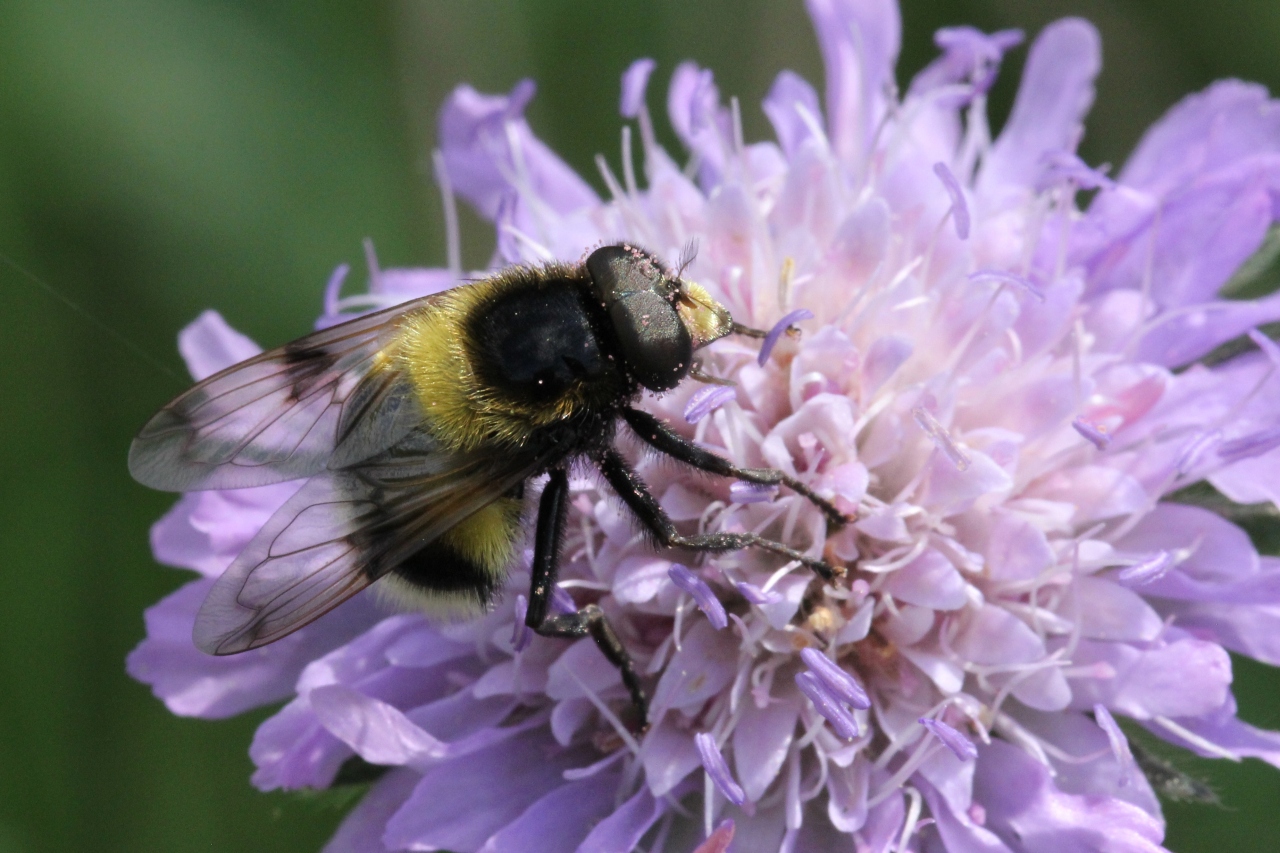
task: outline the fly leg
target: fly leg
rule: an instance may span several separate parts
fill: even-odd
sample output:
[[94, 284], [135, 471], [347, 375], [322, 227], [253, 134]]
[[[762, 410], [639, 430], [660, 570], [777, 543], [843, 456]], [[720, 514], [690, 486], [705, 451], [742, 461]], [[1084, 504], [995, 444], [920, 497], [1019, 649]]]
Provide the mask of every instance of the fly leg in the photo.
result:
[[823, 561], [805, 555], [783, 544], [754, 534], [721, 532], [686, 536], [680, 534], [669, 517], [637, 474], [615, 450], [607, 449], [599, 454], [595, 461], [606, 480], [660, 545], [717, 553], [738, 550], [749, 547], [759, 548], [802, 563], [826, 580], [831, 580], [844, 572]]
[[663, 453], [703, 471], [762, 485], [783, 485], [806, 498], [824, 513], [831, 530], [838, 530], [851, 520], [829, 501], [813, 492], [806, 484], [777, 469], [765, 468], [741, 468], [719, 455], [703, 449], [676, 433], [662, 421], [649, 413], [624, 407], [622, 417], [641, 440]]
[[648, 701], [630, 656], [597, 604], [589, 604], [574, 613], [549, 615], [551, 593], [556, 584], [560, 551], [568, 506], [569, 483], [567, 473], [560, 468], [552, 471], [540, 499], [535, 537], [530, 596], [525, 621], [533, 631], [542, 636], [574, 638], [590, 635], [610, 662], [618, 668], [639, 719], [638, 731], [644, 731], [648, 725]]

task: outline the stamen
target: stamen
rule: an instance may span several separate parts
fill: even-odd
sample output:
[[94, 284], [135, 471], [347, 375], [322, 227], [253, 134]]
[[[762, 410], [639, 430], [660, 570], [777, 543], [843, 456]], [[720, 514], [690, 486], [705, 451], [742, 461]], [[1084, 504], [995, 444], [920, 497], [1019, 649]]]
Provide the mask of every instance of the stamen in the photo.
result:
[[715, 385], [702, 388], [695, 392], [690, 398], [684, 410], [684, 418], [688, 424], [695, 424], [720, 407], [736, 397], [736, 390], [730, 387]]
[[746, 481], [735, 481], [730, 486], [730, 501], [741, 504], [761, 503], [772, 501], [778, 492], [778, 486], [745, 482]]
[[813, 318], [814, 314], [810, 310], [801, 308], [788, 313], [773, 326], [765, 336], [757, 359], [760, 366], [765, 364], [783, 332], [789, 332], [792, 324], [804, 320]]
[[975, 744], [955, 728], [937, 719], [922, 717], [917, 721], [931, 733], [961, 761], [969, 761], [977, 758], [977, 748]]
[[1228, 464], [1264, 454], [1280, 446], [1280, 426], [1275, 426], [1243, 437], [1223, 442], [1217, 450], [1218, 457]]
[[1011, 272], [994, 270], [979, 270], [967, 275], [970, 281], [992, 280], [1014, 284], [1024, 289], [1041, 302], [1045, 301], [1045, 296], [1042, 290], [1032, 281], [1028, 278]]
[[1175, 564], [1174, 553], [1167, 551], [1162, 551], [1144, 561], [1129, 566], [1119, 572], [1116, 577], [1121, 582], [1134, 585], [1144, 585], [1155, 581], [1164, 576]]
[[621, 151], [623, 172], [626, 189], [629, 197], [634, 197], [639, 194], [634, 165], [631, 138], [631, 129], [630, 125], [623, 125], [621, 132]]
[[1271, 362], [1273, 367], [1280, 367], [1280, 346], [1272, 339], [1255, 328], [1250, 330], [1247, 334], [1250, 339], [1261, 349]]
[[923, 799], [918, 789], [913, 786], [904, 786], [903, 792], [909, 801], [909, 804], [897, 846], [893, 849], [898, 853], [904, 853], [909, 849], [908, 844], [911, 838], [920, 826], [920, 817], [922, 809]]
[[1106, 450], [1112, 439], [1104, 427], [1090, 423], [1081, 417], [1078, 417], [1072, 421], [1073, 428], [1083, 437], [1091, 443], [1099, 450]]
[[1185, 446], [1175, 464], [1175, 469], [1178, 475], [1185, 475], [1191, 471], [1199, 461], [1201, 457], [1208, 448], [1222, 440], [1221, 430], [1214, 429], [1201, 433]]
[[695, 735], [695, 743], [704, 769], [719, 791], [733, 804], [740, 806], [746, 802], [745, 792], [733, 777], [712, 736], [704, 731]]
[[837, 735], [846, 740], [853, 740], [859, 736], [859, 728], [856, 721], [850, 712], [845, 709], [837, 697], [831, 694], [821, 680], [812, 672], [807, 670], [795, 675], [795, 681], [800, 690], [807, 696], [817, 712], [829, 722]]
[[972, 462], [969, 458], [955, 443], [948, 432], [929, 411], [920, 406], [911, 409], [913, 416], [919, 426], [933, 441], [935, 445], [952, 463], [959, 471], [966, 471]]
[[1210, 755], [1225, 758], [1236, 763], [1241, 762], [1242, 756], [1187, 729], [1169, 718], [1162, 715], [1157, 715], [1152, 718], [1155, 723], [1174, 735]]
[[948, 166], [943, 162], [938, 162], [933, 166], [933, 170], [940, 180], [951, 199], [951, 212], [958, 239], [967, 240], [970, 230], [970, 216], [966, 201], [960, 185]]
[[872, 704], [866, 692], [850, 674], [816, 648], [804, 648], [800, 654], [802, 660], [829, 692], [854, 708], [860, 710], [869, 709]]
[[706, 616], [714, 629], [720, 630], [728, 626], [728, 618], [723, 606], [709, 586], [686, 567], [679, 564], [673, 564], [668, 571], [668, 575], [674, 584], [693, 598], [698, 607]]
[[525, 595], [519, 593], [515, 600], [514, 612], [515, 618], [512, 637], [512, 644], [515, 651], [520, 652], [526, 648], [531, 640], [532, 632], [525, 621], [527, 613], [528, 601]]
[[370, 290], [378, 290], [380, 287], [380, 269], [373, 241], [369, 238], [365, 238], [363, 245], [365, 257], [370, 279]]
[[341, 286], [350, 269], [348, 264], [343, 263], [338, 265], [332, 273], [326, 285], [323, 300], [325, 315], [336, 316], [340, 313], [340, 298]]
[[436, 181], [441, 193], [446, 232], [446, 248], [448, 269], [455, 278], [461, 278], [461, 261], [460, 230], [456, 200], [442, 153], [439, 149], [434, 149], [432, 155], [433, 165]]
[[782, 600], [782, 596], [774, 591], [766, 591], [752, 584], [745, 582], [738, 582], [734, 585], [747, 601], [754, 605], [761, 606], [775, 603]]
[[1095, 704], [1093, 709], [1096, 722], [1106, 735], [1113, 755], [1120, 766], [1121, 773], [1118, 785], [1123, 788], [1128, 785], [1131, 773], [1135, 763], [1126, 737], [1106, 707], [1100, 704]]
[[600, 714], [603, 719], [608, 722], [622, 741], [634, 755], [638, 755], [640, 751], [640, 745], [630, 731], [594, 690], [587, 685], [571, 668], [566, 668], [566, 672]]
[[552, 610], [557, 613], [562, 614], [571, 614], [577, 612], [577, 606], [572, 597], [562, 588], [558, 584], [552, 588], [550, 601]]

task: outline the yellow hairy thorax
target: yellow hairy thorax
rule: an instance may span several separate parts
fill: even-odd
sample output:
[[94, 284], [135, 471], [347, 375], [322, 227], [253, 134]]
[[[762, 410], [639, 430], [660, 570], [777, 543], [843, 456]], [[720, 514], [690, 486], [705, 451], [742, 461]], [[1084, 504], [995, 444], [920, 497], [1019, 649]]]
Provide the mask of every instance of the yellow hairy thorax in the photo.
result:
[[439, 300], [402, 318], [394, 355], [410, 377], [433, 436], [449, 449], [470, 451], [482, 448], [500, 450], [502, 445], [519, 446], [531, 429], [552, 424], [569, 416], [583, 401], [580, 394], [570, 394], [550, 405], [530, 406], [514, 401], [480, 380], [472, 363], [466, 343], [467, 320], [476, 308], [489, 301], [499, 290], [512, 284], [503, 276], [456, 288], [441, 295]]

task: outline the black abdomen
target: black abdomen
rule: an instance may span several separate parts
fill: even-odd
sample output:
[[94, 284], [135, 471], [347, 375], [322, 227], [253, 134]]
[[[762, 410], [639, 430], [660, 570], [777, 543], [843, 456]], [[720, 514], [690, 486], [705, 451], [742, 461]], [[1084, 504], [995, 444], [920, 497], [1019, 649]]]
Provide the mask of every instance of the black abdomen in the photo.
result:
[[463, 603], [456, 600], [470, 601], [473, 605], [486, 606], [492, 599], [498, 582], [503, 575], [495, 575], [491, 570], [459, 553], [446, 542], [437, 540], [413, 554], [390, 571], [391, 575], [429, 596], [440, 596], [440, 604]]

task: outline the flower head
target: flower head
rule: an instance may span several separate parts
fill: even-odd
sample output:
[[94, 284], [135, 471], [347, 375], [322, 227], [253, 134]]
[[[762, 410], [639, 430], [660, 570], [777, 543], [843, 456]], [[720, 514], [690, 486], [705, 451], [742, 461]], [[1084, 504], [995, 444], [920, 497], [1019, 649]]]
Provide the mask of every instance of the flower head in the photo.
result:
[[[1051, 24], [1033, 41], [1011, 118], [992, 139], [984, 96], [1019, 33], [940, 32], [943, 55], [898, 96], [892, 86], [900, 18], [889, 0], [809, 0], [827, 72], [825, 101], [798, 75], [782, 72], [764, 103], [777, 140], [747, 144], [710, 71], [685, 63], [673, 74], [666, 111], [695, 168], [687, 171], [656, 143], [645, 97], [653, 62], [640, 60], [623, 77], [622, 114], [638, 123], [639, 151], [625, 144], [620, 170], [601, 165], [610, 197], [602, 199], [534, 136], [522, 116], [532, 85], [495, 97], [460, 88], [442, 110], [439, 166], [449, 187], [495, 223], [499, 265], [578, 259], [594, 244], [627, 238], [673, 259], [694, 238], [700, 249], [684, 269], [745, 323], [775, 330], [765, 353], [729, 338], [704, 350], [707, 372], [736, 380], [736, 390], [689, 383], [644, 404], [685, 435], [743, 465], [781, 468], [857, 518], [838, 533], [797, 494], [698, 478], [642, 458], [637, 467], [674, 520], [689, 529], [757, 531], [847, 567], [848, 577], [826, 584], [803, 567], [747, 550], [681, 566], [639, 537], [616, 497], [591, 477], [574, 481], [560, 606], [601, 605], [651, 688], [651, 729], [636, 735], [619, 722], [627, 691], [593, 642], [529, 637], [516, 627], [529, 590], [528, 558], [512, 567], [505, 601], [475, 621], [440, 624], [359, 598], [281, 642], [229, 659], [206, 658], [190, 647], [189, 633], [202, 593], [297, 484], [187, 495], [154, 529], [156, 558], [203, 575], [147, 613], [148, 636], [128, 663], [177, 713], [216, 717], [288, 697], [254, 739], [255, 783], [263, 788], [328, 787], [357, 761], [385, 768], [327, 850], [576, 851], [654, 849], [724, 849], [736, 826], [763, 850], [850, 849], [929, 849], [1157, 851], [1164, 848], [1160, 805], [1129, 752], [1119, 717], [1203, 755], [1280, 761], [1280, 737], [1236, 719], [1227, 649], [1280, 664], [1280, 560], [1258, 556], [1244, 532], [1208, 510], [1166, 498], [1204, 480], [1235, 501], [1276, 501], [1280, 474], [1279, 349], [1254, 332], [1254, 350], [1211, 365], [1198, 359], [1280, 315], [1280, 296], [1228, 301], [1218, 291], [1263, 241], [1280, 207], [1280, 110], [1260, 87], [1226, 81], [1186, 100], [1158, 122], [1114, 179], [1075, 154], [1101, 57], [1094, 28], [1075, 18]], [[370, 295], [345, 303], [332, 285], [322, 325], [351, 308], [387, 305], [457, 284], [456, 270], [379, 270], [372, 259]], [[254, 347], [209, 313], [183, 333], [182, 349], [197, 376], [252, 354]], [[1077, 190], [1097, 191], [1082, 210]]]

